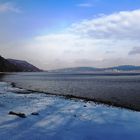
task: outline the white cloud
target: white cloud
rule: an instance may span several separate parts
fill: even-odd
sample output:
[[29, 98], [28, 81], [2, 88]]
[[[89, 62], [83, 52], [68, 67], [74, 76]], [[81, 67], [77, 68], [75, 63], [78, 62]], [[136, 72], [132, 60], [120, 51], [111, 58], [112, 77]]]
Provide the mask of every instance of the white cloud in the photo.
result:
[[139, 41], [140, 35], [140, 19], [139, 21], [140, 15], [140, 10], [136, 10], [132, 11], [121, 11], [123, 12], [116, 13], [109, 15], [105, 15], [95, 19], [85, 20], [79, 23], [73, 24], [74, 25], [70, 28], [71, 32], [73, 32], [76, 34], [80, 34], [88, 37], [102, 39], [109, 39], [107, 38], [116, 39], [138, 39]]
[[19, 13], [21, 12], [21, 10], [13, 4], [9, 2], [5, 3], [0, 4], [0, 13], [12, 12]]
[[93, 4], [89, 3], [82, 3], [75, 5], [78, 7], [83, 7], [88, 8], [93, 7]]

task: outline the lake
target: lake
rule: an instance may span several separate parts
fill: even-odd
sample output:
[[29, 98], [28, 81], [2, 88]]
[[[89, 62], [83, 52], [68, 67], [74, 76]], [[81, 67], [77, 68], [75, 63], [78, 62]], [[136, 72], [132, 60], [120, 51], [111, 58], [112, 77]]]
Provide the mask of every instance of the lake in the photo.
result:
[[75, 97], [105, 103], [113, 105], [118, 106], [124, 107], [140, 111], [140, 75], [138, 74], [133, 74], [129, 73], [125, 74], [79, 74], [55, 73], [41, 72], [39, 73], [13, 73], [7, 74], [1, 77], [1, 80], [16, 83], [17, 86], [20, 87], [31, 90], [39, 91], [58, 95], [67, 95], [65, 96], [71, 95]]

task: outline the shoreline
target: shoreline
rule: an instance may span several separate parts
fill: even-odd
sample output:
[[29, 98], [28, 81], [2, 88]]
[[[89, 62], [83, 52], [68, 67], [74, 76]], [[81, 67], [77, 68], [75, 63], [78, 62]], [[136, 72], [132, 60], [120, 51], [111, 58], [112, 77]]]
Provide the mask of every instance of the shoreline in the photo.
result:
[[[101, 140], [105, 139], [114, 140], [119, 139], [123, 140], [125, 138], [128, 140], [133, 140], [131, 139], [139, 140], [139, 134], [140, 124], [139, 126], [140, 118], [140, 112], [137, 112], [119, 108], [106, 106], [102, 104], [96, 104], [93, 102], [83, 102], [83, 100], [67, 100], [63, 98], [56, 96], [52, 96], [48, 94], [43, 94], [39, 92], [37, 94], [31, 93], [33, 94], [17, 94], [16, 91], [21, 91], [22, 90], [15, 87], [14, 88], [8, 83], [4, 82], [0, 82], [0, 110], [1, 108], [0, 115], [0, 139], [3, 140], [26, 140], [24, 139], [32, 140], [36, 139], [41, 140], [66, 140], [64, 139], [70, 140], [85, 139], [83, 140], [96, 139]], [[19, 114], [25, 115], [24, 118], [11, 114]]]
[[[3, 81], [11, 83], [13, 87], [15, 87], [28, 90], [28, 94], [31, 92], [38, 92], [50, 95], [61, 96], [68, 99], [75, 99], [79, 100], [90, 101], [94, 102], [98, 104], [103, 104], [111, 106], [113, 106], [117, 107], [131, 110], [136, 111], [140, 111], [140, 106], [139, 102], [140, 100], [139, 91], [140, 89], [136, 90], [136, 93], [134, 89], [135, 87], [130, 88], [131, 92], [129, 92], [129, 90], [125, 89], [128, 87], [126, 87], [122, 90], [116, 90], [119, 92], [115, 92], [114, 88], [112, 91], [111, 87], [103, 88], [102, 90], [98, 90], [98, 92], [94, 92], [94, 90], [93, 89], [93, 93], [89, 95], [87, 94], [86, 96], [86, 90], [84, 95], [79, 92], [81, 91], [77, 92], [77, 94], [69, 92], [67, 94], [67, 89], [65, 93], [63, 90], [64, 89], [59, 90], [55, 92], [54, 92], [50, 90], [45, 90], [45, 85], [44, 88], [39, 88], [39, 86], [35, 85], [34, 87], [33, 83], [30, 83], [25, 86], [25, 85], [17, 81], [22, 81], [21, 77], [17, 80], [12, 79], [13, 78], [9, 79], [8, 80], [9, 74], [12, 74], [13, 77], [13, 73], [5, 73], [1, 72], [3, 73], [0, 73], [1, 79], [1, 81]], [[119, 86], [114, 84], [115, 87]], [[16, 73], [14, 73], [15, 76], [16, 76]], [[5, 78], [6, 76], [7, 78], [7, 79]], [[54, 89], [56, 88], [54, 87], [53, 87]], [[125, 92], [125, 94], [122, 93]], [[27, 75], [28, 76], [29, 72]], [[26, 83], [26, 80], [25, 81]], [[138, 86], [138, 83], [137, 84]], [[98, 88], [98, 85], [97, 86]]]
[[37, 92], [48, 95], [52, 95], [56, 96], [61, 97], [72, 100], [74, 99], [75, 101], [75, 99], [80, 100], [84, 100], [82, 101], [86, 102], [90, 101], [93, 102], [97, 104], [103, 104], [107, 106], [120, 108], [122, 109], [126, 109], [128, 110], [140, 112], [140, 108], [137, 108], [131, 105], [130, 106], [123, 104], [124, 105], [110, 101], [104, 101], [99, 99], [95, 99], [89, 98], [78, 96], [70, 95], [60, 94], [50, 93], [42, 91], [33, 90], [24, 88], [21, 87], [16, 85], [16, 83], [12, 82], [10, 82], [10, 84], [13, 88], [14, 87], [25, 90], [28, 92], [23, 94], [37, 93]]

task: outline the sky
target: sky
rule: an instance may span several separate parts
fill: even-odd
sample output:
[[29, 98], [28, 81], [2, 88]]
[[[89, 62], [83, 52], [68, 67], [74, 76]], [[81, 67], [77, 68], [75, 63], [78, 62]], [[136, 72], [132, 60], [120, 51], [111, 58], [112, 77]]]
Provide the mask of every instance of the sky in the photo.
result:
[[28, 61], [38, 67], [45, 70], [72, 67], [86, 66], [97, 67], [109, 67], [119, 65], [140, 65], [140, 0], [0, 0], [0, 55], [6, 58], [10, 58]]

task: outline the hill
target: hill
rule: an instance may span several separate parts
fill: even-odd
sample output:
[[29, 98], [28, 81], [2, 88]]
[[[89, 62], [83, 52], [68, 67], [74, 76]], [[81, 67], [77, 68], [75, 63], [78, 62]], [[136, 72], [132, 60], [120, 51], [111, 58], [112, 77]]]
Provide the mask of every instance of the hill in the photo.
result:
[[35, 72], [42, 71], [40, 69], [31, 64], [26, 61], [20, 60], [11, 59], [7, 59], [9, 62], [15, 66], [17, 66], [15, 67], [21, 71], [30, 72]]
[[0, 57], [0, 72], [37, 72], [42, 71], [40, 69], [25, 61], [10, 59], [6, 59], [1, 56]]

